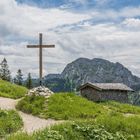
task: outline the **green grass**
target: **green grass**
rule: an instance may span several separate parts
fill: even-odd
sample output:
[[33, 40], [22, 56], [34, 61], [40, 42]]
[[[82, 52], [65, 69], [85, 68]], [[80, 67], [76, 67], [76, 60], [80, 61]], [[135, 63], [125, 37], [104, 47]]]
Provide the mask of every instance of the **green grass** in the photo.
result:
[[18, 109], [24, 112], [39, 116], [45, 118], [51, 118], [59, 120], [66, 120], [85, 119], [93, 119], [104, 114], [106, 114], [113, 111], [121, 114], [134, 114], [140, 115], [140, 107], [135, 106], [127, 104], [123, 104], [111, 101], [102, 103], [95, 103], [91, 101], [89, 101], [85, 98], [75, 95], [71, 93], [61, 93], [59, 94], [55, 94], [50, 97], [49, 100], [47, 100], [43, 97], [32, 96], [30, 97], [28, 96], [26, 97], [18, 103], [17, 108]]
[[22, 134], [18, 134], [12, 135], [5, 140], [8, 140], [44, 140], [80, 140], [128, 140], [126, 139], [130, 138], [130, 134], [125, 134], [121, 132], [117, 131], [114, 133], [110, 132], [105, 129], [105, 127], [98, 125], [87, 124], [86, 122], [70, 122], [68, 123], [67, 123], [56, 125], [52, 127], [49, 129], [47, 128], [42, 131], [34, 133], [35, 134], [31, 135], [30, 136], [24, 133]]
[[[5, 140], [38, 140], [36, 139], [32, 136], [31, 136], [26, 133], [18, 132], [20, 133], [11, 134], [10, 136], [6, 136]], [[37, 139], [40, 140], [42, 139]]]
[[0, 110], [0, 137], [2, 137], [6, 135], [7, 134], [9, 134], [17, 131], [21, 128], [23, 124], [22, 120], [18, 114], [17, 113], [17, 112], [12, 110], [8, 111], [4, 110]]
[[[45, 118], [51, 118], [55, 119], [68, 120], [68, 123], [57, 125], [51, 128], [50, 130], [46, 129], [44, 131], [38, 132], [31, 136], [30, 137], [35, 140], [40, 138], [41, 140], [45, 140], [45, 138], [48, 140], [75, 140], [79, 139], [82, 140], [95, 139], [95, 135], [97, 140], [108, 140], [112, 138], [112, 140], [139, 140], [140, 136], [140, 107], [134, 106], [127, 104], [123, 104], [112, 101], [99, 103], [95, 103], [84, 98], [70, 93], [61, 93], [52, 95], [48, 100], [43, 97], [39, 97], [34, 96], [30, 97], [26, 97], [19, 102], [17, 106], [18, 109], [23, 111], [29, 113]], [[28, 138], [27, 134], [21, 134], [27, 136]], [[76, 122], [73, 125], [73, 121]]]
[[118, 113], [112, 112], [109, 114], [101, 116], [96, 119], [95, 124], [102, 125], [106, 128], [107, 131], [114, 133], [118, 131], [120, 131], [124, 133], [125, 132], [127, 134], [133, 135], [136, 138], [140, 138], [140, 116], [132, 116], [126, 117], [123, 115]]
[[110, 110], [112, 110], [119, 113], [125, 113], [136, 114], [140, 114], [140, 107], [139, 106], [135, 106], [128, 104], [124, 104], [117, 102], [111, 101], [107, 101], [109, 102], [100, 103], [102, 104], [108, 108]]
[[17, 109], [29, 114], [38, 115], [38, 116], [44, 113], [45, 107], [45, 98], [42, 96], [27, 96], [19, 102], [18, 103], [16, 107]]
[[0, 80], [0, 96], [4, 97], [11, 98], [15, 99], [20, 98], [24, 96], [26, 95], [24, 94], [26, 94], [28, 90], [24, 87], [16, 85], [17, 84], [13, 84], [11, 83], [6, 81]]
[[51, 97], [48, 102], [48, 107], [47, 114], [50, 118], [59, 119], [70, 120], [77, 119], [81, 118], [79, 119], [95, 118], [99, 115], [100, 115], [105, 112], [104, 111], [102, 107], [102, 106], [99, 105], [93, 102], [79, 96], [77, 96], [71, 93], [67, 94], [63, 93], [65, 94], [56, 94], [52, 96]]
[[24, 112], [29, 113], [40, 116], [40, 117], [57, 119], [58, 120], [69, 120], [82, 119], [91, 118], [95, 118], [105, 112], [101, 105], [91, 102], [86, 99], [75, 95], [71, 93], [68, 94], [64, 93], [62, 94], [55, 94], [50, 97], [48, 101], [45, 101], [45, 98], [41, 97], [37, 97], [33, 96], [31, 97], [26, 97], [18, 103], [17, 108], [18, 109], [23, 111]]
[[140, 118], [138, 117], [130, 117], [126, 118], [123, 116], [119, 114], [114, 114], [113, 117], [111, 113], [110, 115], [102, 116], [101, 118], [101, 116], [95, 120], [86, 120], [76, 121], [74, 122], [72, 121], [57, 125], [54, 126], [49, 129], [47, 128], [41, 131], [35, 133], [31, 135], [29, 135], [25, 133], [19, 133], [8, 136], [6, 140], [53, 140], [79, 140], [77, 139], [84, 140], [131, 140], [139, 140], [140, 136], [140, 125], [139, 127]]

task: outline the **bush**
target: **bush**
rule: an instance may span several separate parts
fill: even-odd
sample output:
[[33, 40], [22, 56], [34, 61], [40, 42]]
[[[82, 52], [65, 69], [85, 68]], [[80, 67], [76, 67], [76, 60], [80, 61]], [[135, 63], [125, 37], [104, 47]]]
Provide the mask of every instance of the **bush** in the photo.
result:
[[[27, 140], [30, 138], [30, 140], [79, 140], [77, 139], [82, 140], [127, 140], [128, 136], [125, 135], [120, 132], [115, 132], [114, 134], [106, 130], [103, 126], [95, 125], [88, 125], [85, 123], [81, 123], [81, 122], [79, 123], [67, 123], [54, 126], [49, 129], [46, 129], [42, 131], [35, 133], [31, 136], [27, 136], [27, 134], [21, 135], [18, 134], [13, 136], [8, 137], [7, 140]], [[20, 137], [21, 136], [22, 136], [21, 139], [19, 139]]]
[[82, 136], [83, 134], [83, 137], [87, 140], [95, 139], [98, 140], [119, 140], [117, 139], [122, 140], [126, 140], [126, 136], [124, 136], [121, 132], [117, 132], [117, 130], [115, 133], [111, 133], [107, 131], [104, 127], [105, 126], [93, 125], [88, 125], [86, 124], [85, 126], [85, 124], [81, 126], [82, 125], [74, 124], [73, 127], [75, 131], [79, 131]]
[[5, 136], [7, 134], [9, 134], [15, 132], [21, 128], [23, 124], [23, 123], [21, 119], [17, 113], [18, 112], [16, 112], [12, 110], [8, 111], [4, 110], [0, 110], [0, 137]]
[[4, 97], [11, 98], [15, 99], [20, 98], [24, 96], [26, 95], [24, 94], [26, 94], [28, 90], [24, 87], [16, 85], [17, 84], [12, 84], [12, 83], [1, 80], [0, 81], [0, 96]]

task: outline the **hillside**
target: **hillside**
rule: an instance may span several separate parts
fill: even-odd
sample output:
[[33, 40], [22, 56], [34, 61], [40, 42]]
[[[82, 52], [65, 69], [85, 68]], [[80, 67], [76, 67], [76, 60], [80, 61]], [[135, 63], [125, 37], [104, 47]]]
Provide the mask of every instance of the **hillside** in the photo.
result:
[[[45, 130], [36, 133], [30, 137], [34, 140], [39, 139], [43, 140], [50, 139], [58, 140], [56, 139], [65, 140], [76, 140], [80, 137], [80, 140], [89, 140], [93, 139], [102, 140], [100, 139], [109, 140], [125, 140], [129, 139], [130, 140], [134, 140], [134, 139], [138, 140], [140, 136], [140, 124], [139, 126], [140, 118], [140, 107], [133, 106], [128, 104], [123, 104], [111, 101], [107, 102], [97, 103], [90, 101], [85, 98], [75, 95], [71, 93], [61, 93], [52, 95], [48, 100], [42, 97], [36, 96], [27, 96], [18, 103], [17, 108], [18, 109], [24, 112], [38, 116], [46, 119], [48, 118], [60, 120], [64, 120], [64, 123], [54, 126], [49, 129], [46, 128]], [[16, 136], [12, 136], [12, 140], [22, 136], [17, 134]], [[21, 134], [25, 137], [30, 138], [27, 134]]]
[[68, 90], [73, 89], [78, 87], [82, 84], [88, 82], [107, 83], [123, 83], [132, 88], [135, 90], [139, 90], [140, 88], [140, 78], [134, 75], [125, 67], [121, 64], [117, 62], [118, 63], [113, 63], [107, 60], [97, 58], [91, 59], [84, 58], [80, 58], [67, 65], [61, 74], [51, 74], [46, 76], [45, 78], [45, 82], [51, 89], [55, 91], [56, 87], [59, 88], [59, 81], [62, 81], [63, 79], [63, 89], [61, 84], [61, 90]]
[[20, 98], [24, 96], [26, 95], [24, 94], [26, 94], [28, 90], [24, 87], [16, 85], [17, 84], [13, 84], [11, 83], [6, 81], [0, 80], [0, 96], [1, 96], [9, 98], [14, 98], [15, 99]]

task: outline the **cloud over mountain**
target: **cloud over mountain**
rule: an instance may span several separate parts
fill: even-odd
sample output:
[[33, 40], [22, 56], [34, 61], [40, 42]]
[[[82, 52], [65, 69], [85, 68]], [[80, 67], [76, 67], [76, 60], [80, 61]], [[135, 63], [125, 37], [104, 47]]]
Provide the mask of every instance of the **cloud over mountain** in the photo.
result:
[[[65, 2], [59, 3], [58, 6], [49, 7], [43, 7], [43, 8], [35, 6], [36, 1], [31, 1], [29, 5], [26, 1], [20, 1], [20, 3], [14, 0], [5, 0], [0, 2], [0, 59], [6, 57], [13, 72], [19, 68], [23, 69], [23, 72], [27, 74], [30, 70], [36, 77], [38, 73], [38, 51], [35, 49], [27, 49], [26, 46], [27, 44], [38, 43], [38, 33], [43, 31], [44, 35], [44, 43], [48, 44], [52, 43], [56, 45], [56, 49], [48, 49], [44, 51], [44, 74], [49, 73], [57, 72], [61, 72], [65, 65], [75, 59], [79, 57], [86, 57], [90, 58], [99, 57], [107, 59], [115, 62], [119, 61], [122, 63], [135, 73], [135, 74], [140, 75], [139, 69], [140, 67], [140, 60], [139, 56], [140, 52], [140, 42], [139, 38], [140, 34], [140, 18], [139, 20], [140, 12], [140, 2], [136, 1], [130, 3], [128, 0], [128, 5], [121, 6], [118, 10], [110, 5], [109, 0], [104, 0], [102, 3], [97, 0], [93, 0], [92, 7], [88, 8], [90, 1], [86, 0], [72, 0], [65, 4]], [[80, 8], [74, 9], [73, 7], [79, 4], [87, 6], [84, 10], [78, 9]], [[100, 9], [100, 7], [105, 7], [109, 2], [110, 8], [106, 8]], [[115, 6], [119, 8], [120, 3]]]

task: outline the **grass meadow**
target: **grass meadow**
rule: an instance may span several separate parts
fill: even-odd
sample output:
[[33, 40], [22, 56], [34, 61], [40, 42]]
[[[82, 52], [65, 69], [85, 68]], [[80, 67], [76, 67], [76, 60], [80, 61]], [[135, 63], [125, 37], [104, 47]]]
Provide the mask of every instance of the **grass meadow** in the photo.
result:
[[[51, 118], [59, 120], [65, 120], [66, 123], [60, 124], [36, 133], [31, 136], [30, 135], [31, 139], [52, 140], [76, 140], [80, 138], [80, 140], [89, 140], [93, 139], [98, 140], [139, 140], [140, 136], [140, 108], [138, 107], [127, 104], [123, 104], [112, 101], [107, 102], [95, 103], [84, 98], [73, 94], [74, 93], [61, 93], [52, 95], [48, 100], [43, 97], [29, 96], [26, 97], [17, 104], [17, 109], [24, 111], [22, 112], [30, 113], [37, 116], [45, 118]], [[17, 135], [15, 135], [8, 138], [11, 140], [16, 137], [20, 137]], [[23, 135], [23, 140], [24, 140], [24, 137], [28, 137], [28, 135], [23, 133], [19, 135]]]
[[20, 117], [16, 111], [12, 110], [9, 111], [5, 110], [0, 110], [0, 137], [2, 137], [8, 134], [10, 134], [19, 130], [23, 125], [22, 119]]
[[0, 96], [10, 98], [17, 99], [23, 97], [24, 97], [28, 90], [27, 89], [27, 88], [20, 86], [19, 86], [15, 84], [10, 83], [6, 81], [0, 80]]
[[127, 104], [124, 104], [112, 101], [97, 103], [90, 101], [85, 98], [78, 96], [73, 93], [64, 93], [54, 94], [47, 99], [45, 97], [37, 96], [25, 96], [27, 92], [26, 88], [0, 80], [0, 96], [16, 99], [24, 96], [17, 104], [16, 109], [24, 112], [30, 114], [43, 118], [47, 119], [49, 118], [57, 120], [61, 120], [65, 121], [61, 124], [55, 125], [51, 127], [34, 133], [29, 135], [29, 134], [21, 132], [20, 130], [23, 125], [22, 119], [21, 119], [16, 111], [10, 110], [8, 111], [4, 110], [0, 110], [0, 137], [2, 137], [6, 140], [140, 140], [140, 107]]

